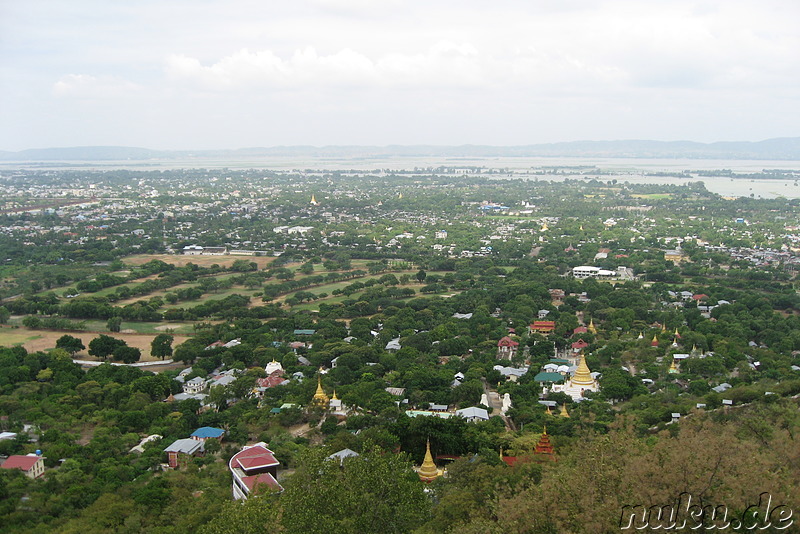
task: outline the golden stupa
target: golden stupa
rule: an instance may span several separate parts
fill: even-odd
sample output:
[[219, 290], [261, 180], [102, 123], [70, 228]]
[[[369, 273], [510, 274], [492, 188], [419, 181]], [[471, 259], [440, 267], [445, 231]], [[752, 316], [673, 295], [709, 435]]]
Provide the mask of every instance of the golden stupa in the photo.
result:
[[595, 380], [591, 375], [591, 373], [585, 360], [585, 355], [581, 353], [578, 367], [571, 379], [571, 384], [577, 386], [592, 386], [596, 384]]
[[324, 391], [321, 385], [321, 378], [318, 374], [318, 385], [315, 393], [313, 397], [311, 402], [312, 406], [316, 407], [327, 408], [329, 404], [330, 399]]
[[590, 322], [587, 328], [588, 331], [592, 334], [597, 334], [597, 330], [594, 324], [593, 323], [593, 319], [590, 319]]
[[566, 407], [566, 403], [563, 403], [561, 408], [560, 415], [560, 416], [569, 418], [570, 416], [568, 412]]
[[436, 466], [433, 460], [430, 448], [430, 442], [428, 439], [426, 446], [426, 453], [422, 464], [417, 471], [420, 479], [425, 482], [431, 482], [443, 474]]

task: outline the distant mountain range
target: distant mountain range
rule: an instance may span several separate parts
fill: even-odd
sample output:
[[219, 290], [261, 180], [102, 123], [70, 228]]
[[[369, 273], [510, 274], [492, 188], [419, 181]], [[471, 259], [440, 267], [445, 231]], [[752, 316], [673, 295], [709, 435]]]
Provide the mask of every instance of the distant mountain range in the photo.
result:
[[800, 137], [770, 139], [757, 142], [728, 142], [702, 143], [687, 141], [620, 140], [616, 141], [580, 141], [514, 146], [465, 145], [457, 146], [409, 145], [369, 146], [280, 146], [264, 148], [248, 148], [232, 150], [166, 151], [132, 147], [101, 146], [31, 149], [16, 152], [0, 151], [0, 161], [13, 162], [95, 161], [202, 160], [207, 159], [238, 160], [277, 157], [342, 158], [366, 159], [400, 157], [558, 157], [731, 159], [742, 160], [800, 160]]

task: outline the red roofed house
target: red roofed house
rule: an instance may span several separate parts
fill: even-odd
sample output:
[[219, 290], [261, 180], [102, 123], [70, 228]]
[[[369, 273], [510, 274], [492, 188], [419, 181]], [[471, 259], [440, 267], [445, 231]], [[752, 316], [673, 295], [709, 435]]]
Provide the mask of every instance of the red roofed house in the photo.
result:
[[579, 334], [583, 334], [588, 332], [588, 328], [585, 326], [577, 326], [573, 331], [573, 335]]
[[545, 334], [553, 332], [555, 329], [555, 321], [534, 321], [529, 327], [529, 332], [531, 333], [536, 332]]
[[497, 355], [497, 359], [506, 360], [511, 360], [515, 356], [517, 352], [518, 342], [514, 341], [508, 336], [505, 336], [499, 340], [498, 345]]
[[578, 352], [583, 349], [589, 346], [589, 343], [585, 341], [585, 340], [581, 338], [578, 341], [571, 344], [571, 348], [572, 348], [574, 352]]
[[233, 480], [232, 486], [234, 499], [247, 499], [251, 493], [260, 491], [265, 488], [273, 490], [282, 491], [282, 486], [276, 481], [278, 463], [272, 451], [267, 448], [263, 441], [252, 446], [246, 447], [230, 459], [229, 466]]
[[10, 455], [0, 467], [4, 469], [18, 469], [24, 472], [26, 476], [33, 479], [41, 476], [44, 472], [44, 459], [42, 456], [32, 455]]

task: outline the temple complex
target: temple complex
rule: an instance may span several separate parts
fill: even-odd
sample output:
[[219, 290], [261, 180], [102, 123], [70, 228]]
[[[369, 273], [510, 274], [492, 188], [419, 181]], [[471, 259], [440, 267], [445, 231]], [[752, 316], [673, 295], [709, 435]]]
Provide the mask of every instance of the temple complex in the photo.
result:
[[572, 377], [563, 384], [554, 384], [551, 389], [552, 392], [563, 392], [570, 396], [573, 400], [577, 400], [583, 398], [585, 392], [594, 392], [599, 390], [599, 385], [596, 379], [592, 377], [591, 373], [585, 361], [585, 355], [581, 353], [578, 367]]

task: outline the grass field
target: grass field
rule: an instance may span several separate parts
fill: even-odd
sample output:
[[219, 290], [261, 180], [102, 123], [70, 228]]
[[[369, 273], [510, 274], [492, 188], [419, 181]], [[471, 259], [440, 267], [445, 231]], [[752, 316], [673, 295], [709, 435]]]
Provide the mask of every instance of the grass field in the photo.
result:
[[[36, 331], [23, 328], [13, 329], [3, 327], [0, 331], [0, 346], [23, 346], [28, 352], [44, 351], [54, 348], [57, 339], [64, 335], [64, 332], [44, 331]], [[141, 361], [153, 361], [158, 359], [150, 357], [150, 345], [156, 334], [114, 334], [106, 333], [114, 337], [123, 340], [130, 346], [138, 348], [142, 351]], [[69, 335], [81, 339], [84, 345], [88, 347], [89, 342], [100, 334], [92, 333], [70, 332]], [[182, 335], [174, 335], [173, 348], [187, 340], [190, 336]], [[85, 349], [74, 356], [78, 359], [93, 359]]]
[[127, 257], [122, 260], [124, 264], [135, 266], [142, 265], [153, 260], [159, 260], [180, 267], [184, 266], [190, 263], [203, 267], [209, 267], [216, 264], [221, 266], [228, 267], [232, 265], [236, 260], [245, 260], [249, 262], [255, 262], [259, 269], [264, 269], [275, 260], [275, 257], [269, 256], [243, 256], [233, 255], [213, 256], [189, 255], [147, 254], [149, 255], [136, 255]]

